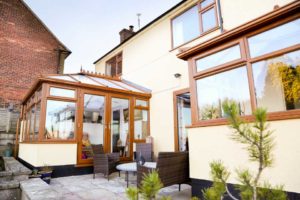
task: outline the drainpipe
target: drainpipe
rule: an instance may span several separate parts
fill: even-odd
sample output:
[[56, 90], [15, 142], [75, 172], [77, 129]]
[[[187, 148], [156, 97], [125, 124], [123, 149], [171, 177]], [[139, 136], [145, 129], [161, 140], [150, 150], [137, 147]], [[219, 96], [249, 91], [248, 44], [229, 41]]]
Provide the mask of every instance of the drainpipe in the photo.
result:
[[217, 8], [218, 12], [218, 16], [220, 25], [221, 34], [222, 33], [224, 32], [223, 25], [223, 20], [221, 11], [221, 7], [220, 0], [217, 0], [217, 4], [218, 10]]

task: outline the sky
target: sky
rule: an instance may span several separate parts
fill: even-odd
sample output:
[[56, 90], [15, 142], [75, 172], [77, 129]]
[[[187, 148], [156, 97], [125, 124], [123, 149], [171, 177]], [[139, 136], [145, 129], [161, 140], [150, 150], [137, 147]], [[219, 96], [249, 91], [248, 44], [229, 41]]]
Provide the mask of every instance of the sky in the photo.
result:
[[63, 44], [73, 52], [66, 60], [64, 73], [74, 73], [79, 71], [81, 66], [87, 70], [94, 70], [93, 62], [99, 58], [114, 47], [119, 44], [120, 40], [119, 33], [123, 28], [128, 28], [129, 25], [134, 25], [134, 31], [138, 30], [138, 26], [137, 13], [141, 13], [140, 19], [141, 23], [141, 28], [179, 2], [181, 0], [24, 0], [35, 13]]

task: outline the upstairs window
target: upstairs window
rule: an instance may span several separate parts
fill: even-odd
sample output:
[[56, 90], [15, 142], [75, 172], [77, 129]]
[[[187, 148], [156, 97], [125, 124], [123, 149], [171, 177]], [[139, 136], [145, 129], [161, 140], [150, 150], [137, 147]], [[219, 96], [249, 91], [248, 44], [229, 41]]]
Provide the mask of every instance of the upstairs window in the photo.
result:
[[122, 53], [119, 53], [119, 54], [115, 56], [106, 62], [106, 75], [113, 76], [121, 75], [122, 73]]
[[172, 19], [172, 31], [173, 43], [173, 47], [176, 47], [189, 41], [205, 33], [218, 27], [217, 14], [216, 9], [216, 5], [215, 0], [203, 0], [196, 5], [190, 8], [184, 12]]

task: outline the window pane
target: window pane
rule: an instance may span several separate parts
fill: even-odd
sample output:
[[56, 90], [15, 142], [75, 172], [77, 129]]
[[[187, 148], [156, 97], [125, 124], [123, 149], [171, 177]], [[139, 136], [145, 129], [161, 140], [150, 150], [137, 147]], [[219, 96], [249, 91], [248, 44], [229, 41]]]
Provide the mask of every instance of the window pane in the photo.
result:
[[213, 8], [207, 11], [202, 14], [202, 22], [203, 32], [205, 32], [217, 26], [216, 17], [215, 9]]
[[222, 103], [227, 100], [233, 100], [237, 102], [239, 106], [240, 111], [240, 115], [246, 115], [251, 114], [251, 107], [249, 90], [247, 74], [246, 67], [239, 68], [228, 71], [211, 76], [201, 79], [197, 80], [197, 90], [198, 106], [199, 120], [205, 120], [223, 118], [224, 114], [222, 108]]
[[82, 146], [82, 151], [81, 158], [84, 159], [92, 158], [93, 155], [91, 145], [98, 144], [104, 144], [103, 141], [104, 137], [105, 111], [104, 112], [105, 104], [105, 97], [96, 95], [85, 94], [84, 97], [84, 104], [83, 125]]
[[300, 19], [298, 19], [293, 21], [277, 27], [259, 34], [249, 38], [248, 40], [249, 44], [250, 52], [251, 57], [255, 57], [258, 56], [288, 47], [294, 45], [299, 44], [300, 38]]
[[90, 79], [84, 75], [72, 75], [73, 78], [74, 76], [74, 78], [82, 83], [86, 84], [97, 85], [101, 85], [96, 82]]
[[211, 4], [215, 1], [213, 0], [205, 0], [200, 3], [201, 7], [201, 9], [202, 9]]
[[174, 19], [172, 20], [173, 46], [175, 47], [180, 45], [200, 35], [199, 22], [198, 10], [197, 6], [193, 7]]
[[36, 109], [35, 118], [36, 116], [35, 121], [35, 125], [34, 134], [35, 136], [34, 137], [36, 141], [38, 138], [39, 127], [40, 115], [41, 107], [41, 103], [40, 101], [37, 105], [36, 103]]
[[177, 96], [176, 95], [177, 113], [177, 125], [178, 143], [179, 151], [188, 151], [188, 135], [186, 126], [189, 125], [191, 125], [191, 108], [190, 97], [190, 93], [184, 93], [186, 94], [181, 94]]
[[123, 88], [113, 83], [112, 82], [102, 78], [95, 77], [91, 77], [91, 78], [104, 85], [105, 86], [111, 87], [112, 88], [123, 89]]
[[139, 106], [148, 107], [148, 101], [141, 100], [137, 99], [136, 102], [136, 104], [134, 105]]
[[269, 112], [279, 111], [283, 111], [295, 109], [300, 109], [300, 50], [290, 53], [277, 57], [255, 63], [252, 65], [253, 71], [253, 75], [256, 92], [256, 98], [258, 106], [267, 108]]
[[236, 60], [241, 58], [240, 48], [239, 45], [238, 45], [231, 47], [218, 52], [202, 58], [196, 61], [197, 71], [205, 70], [209, 68], [217, 66], [231, 61]]
[[32, 107], [30, 113], [31, 111], [30, 116], [30, 135], [29, 135], [31, 142], [34, 138], [34, 126], [35, 128], [34, 124], [35, 112], [35, 106]]
[[66, 75], [64, 76], [48, 76], [47, 78], [57, 79], [62, 80], [74, 82], [76, 81], [74, 80], [70, 77]]
[[146, 138], [148, 134], [148, 112], [147, 110], [143, 110], [135, 109], [134, 114], [134, 121], [135, 125], [134, 127], [135, 139], [146, 139]]
[[129, 101], [128, 99], [112, 98], [111, 123], [111, 142], [112, 152], [117, 152], [119, 153], [121, 157], [129, 157], [130, 140], [129, 135]]
[[50, 95], [53, 96], [58, 96], [62, 97], [75, 98], [75, 90], [72, 90], [60, 88], [51, 87], [50, 90]]
[[45, 133], [44, 134], [45, 139], [74, 139], [74, 131], [75, 111], [75, 103], [73, 102], [65, 102], [61, 101], [47, 100], [46, 121]]

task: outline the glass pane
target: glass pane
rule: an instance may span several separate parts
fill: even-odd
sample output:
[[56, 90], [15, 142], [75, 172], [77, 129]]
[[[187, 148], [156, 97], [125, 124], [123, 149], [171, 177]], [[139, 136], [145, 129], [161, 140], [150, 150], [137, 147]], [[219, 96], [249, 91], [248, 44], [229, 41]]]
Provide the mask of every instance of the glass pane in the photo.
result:
[[177, 119], [178, 141], [179, 151], [188, 151], [188, 141], [186, 125], [191, 125], [191, 112], [190, 97], [190, 93], [186, 93], [184, 94], [179, 95], [176, 97], [177, 101]]
[[37, 105], [36, 103], [36, 107], [35, 120], [35, 124], [34, 135], [36, 141], [38, 138], [39, 127], [40, 115], [41, 108], [41, 104], [40, 101]]
[[74, 78], [82, 83], [86, 84], [97, 85], [101, 85], [99, 84], [98, 83], [83, 75], [72, 75], [73, 78], [74, 76]]
[[258, 107], [262, 107], [266, 108], [270, 112], [279, 111], [283, 111], [295, 109], [300, 109], [300, 50], [294, 52], [288, 53], [284, 55], [266, 60], [255, 63], [252, 65], [253, 71], [253, 75], [256, 93], [256, 98]]
[[41, 99], [42, 93], [42, 87], [40, 87], [36, 92], [37, 99]]
[[193, 7], [174, 19], [172, 21], [173, 44], [174, 47], [178, 46], [195, 38], [200, 35], [199, 21], [198, 8], [199, 7], [195, 6]]
[[34, 125], [35, 111], [35, 106], [32, 107], [30, 113], [31, 111], [30, 116], [30, 135], [29, 135], [31, 142], [34, 138], [34, 130], [35, 126]]
[[148, 107], [148, 101], [142, 100], [137, 99], [135, 105], [138, 106]]
[[199, 120], [205, 120], [223, 118], [224, 114], [222, 108], [222, 103], [227, 100], [232, 100], [236, 101], [239, 105], [240, 115], [246, 115], [251, 114], [251, 107], [249, 89], [248, 83], [247, 72], [246, 67], [239, 68], [228, 71], [211, 76], [201, 79], [197, 80], [197, 92], [198, 106]]
[[248, 40], [249, 44], [250, 52], [251, 57], [255, 57], [258, 56], [278, 50], [294, 45], [299, 44], [300, 38], [300, 19], [298, 19], [293, 21], [277, 27], [259, 34], [249, 38]]
[[104, 134], [105, 114], [105, 97], [96, 95], [85, 94], [84, 97], [84, 106], [83, 125], [82, 146], [82, 151], [81, 158], [84, 159], [92, 158], [93, 155], [91, 145], [97, 144], [101, 144], [103, 145]]
[[132, 91], [139, 92], [143, 92], [135, 88], [123, 83], [119, 81], [110, 80], [112, 81], [112, 82], [120, 85], [121, 87], [122, 85], [122, 89], [125, 90], [127, 89]]
[[68, 76], [48, 76], [47, 78], [57, 79], [62, 80], [74, 82], [77, 82], [75, 80]]
[[119, 153], [121, 157], [129, 157], [130, 140], [129, 139], [129, 99], [112, 98], [111, 123], [111, 134], [112, 152], [117, 152]]
[[134, 114], [134, 132], [135, 130], [134, 138], [137, 139], [146, 139], [146, 138], [148, 135], [148, 112], [147, 110], [143, 110], [135, 109]]
[[100, 78], [96, 77], [90, 77], [93, 79], [97, 81], [105, 86], [113, 88], [121, 89], [123, 88], [115, 84], [110, 81]]
[[28, 112], [27, 110], [26, 117], [26, 132], [25, 130], [26, 137], [25, 135], [26, 139], [30, 139], [29, 132], [30, 134], [30, 123], [31, 119], [30, 116], [30, 112], [32, 110], [29, 110]]
[[203, 32], [205, 32], [217, 26], [216, 15], [215, 9], [213, 8], [211, 9], [210, 9], [202, 14], [202, 22]]
[[201, 9], [202, 9], [211, 4], [215, 1], [213, 0], [205, 0], [200, 3], [201, 7]]
[[46, 121], [44, 137], [46, 139], [74, 139], [74, 130], [75, 116], [75, 112], [76, 104], [73, 102], [67, 102], [51, 100], [47, 100]]
[[236, 45], [218, 52], [202, 58], [196, 61], [197, 71], [205, 70], [209, 68], [214, 67], [219, 65], [224, 64], [231, 61], [236, 60], [241, 58], [240, 48], [239, 45]]
[[51, 87], [50, 90], [50, 95], [53, 96], [58, 96], [62, 97], [75, 98], [75, 90], [72, 90], [60, 88]]

